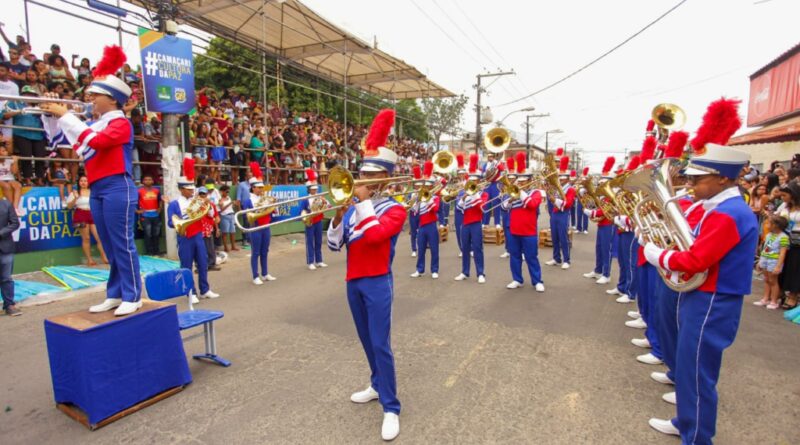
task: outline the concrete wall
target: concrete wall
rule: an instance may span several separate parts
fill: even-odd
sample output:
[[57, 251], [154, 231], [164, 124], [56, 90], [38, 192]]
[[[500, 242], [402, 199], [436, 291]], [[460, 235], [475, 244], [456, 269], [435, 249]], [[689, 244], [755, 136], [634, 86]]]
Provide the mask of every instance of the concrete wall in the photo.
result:
[[784, 163], [787, 167], [792, 157], [795, 153], [800, 153], [800, 141], [783, 142], [758, 144], [737, 145], [735, 148], [747, 151], [752, 155], [751, 164], [760, 171], [766, 171], [771, 163], [776, 160]]

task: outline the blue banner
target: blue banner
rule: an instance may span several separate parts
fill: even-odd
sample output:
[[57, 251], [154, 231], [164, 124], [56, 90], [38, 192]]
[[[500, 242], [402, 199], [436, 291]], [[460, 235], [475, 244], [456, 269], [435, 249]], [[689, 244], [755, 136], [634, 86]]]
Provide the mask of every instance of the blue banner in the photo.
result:
[[[280, 201], [297, 198], [304, 196], [308, 196], [308, 190], [306, 186], [302, 185], [295, 186], [291, 185], [274, 185], [268, 192], [268, 194], [275, 197]], [[302, 201], [297, 201], [290, 204], [277, 206], [278, 208], [272, 219], [274, 221], [278, 221], [300, 215]]]
[[23, 212], [19, 215], [20, 227], [12, 236], [16, 242], [16, 253], [57, 249], [81, 246], [81, 239], [79, 231], [72, 226], [72, 211], [62, 208], [62, 202], [58, 187], [35, 187], [22, 190], [23, 194], [20, 201], [20, 207]]
[[139, 36], [146, 107], [148, 111], [182, 114], [186, 114], [195, 107], [194, 73], [192, 47], [191, 41], [139, 27]]

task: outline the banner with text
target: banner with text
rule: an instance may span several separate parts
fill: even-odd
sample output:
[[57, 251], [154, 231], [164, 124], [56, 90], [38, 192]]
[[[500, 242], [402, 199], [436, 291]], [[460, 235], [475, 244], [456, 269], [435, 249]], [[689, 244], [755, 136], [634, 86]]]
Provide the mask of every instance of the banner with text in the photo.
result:
[[176, 37], [139, 27], [139, 38], [141, 57], [143, 65], [142, 70], [146, 107], [148, 111], [182, 114], [186, 114], [195, 107], [194, 75], [192, 45], [190, 40]]

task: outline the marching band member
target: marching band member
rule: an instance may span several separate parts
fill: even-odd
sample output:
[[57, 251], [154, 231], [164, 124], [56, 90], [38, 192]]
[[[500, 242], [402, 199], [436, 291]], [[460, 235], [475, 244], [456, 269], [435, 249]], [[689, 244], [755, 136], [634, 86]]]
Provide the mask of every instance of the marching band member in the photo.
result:
[[[418, 234], [420, 218], [418, 214], [414, 214], [409, 207], [409, 216], [408, 214], [410, 233], [410, 238], [412, 253], [411, 257], [417, 257]], [[421, 181], [422, 177], [421, 167], [415, 163], [412, 168], [412, 173], [415, 181]], [[417, 193], [411, 193], [407, 202], [411, 202], [418, 197]]]
[[[251, 248], [251, 269], [254, 285], [261, 285], [266, 281], [273, 281], [277, 279], [268, 272], [268, 255], [271, 238], [271, 229], [267, 228], [250, 232]], [[242, 210], [255, 209], [255, 204], [261, 201], [266, 192], [261, 173], [261, 169], [257, 162], [250, 162], [250, 168], [254, 176], [250, 178], [251, 196], [242, 202]], [[271, 212], [260, 217], [255, 221], [255, 226], [262, 226], [270, 223], [273, 215], [277, 208], [273, 208]], [[259, 264], [261, 272], [259, 275]]]
[[[500, 171], [498, 168], [498, 160], [496, 162], [494, 153], [489, 152], [487, 155], [487, 160], [483, 167], [483, 172], [484, 179], [490, 181], [485, 190], [489, 200], [496, 198], [500, 193], [497, 181], [498, 181]], [[501, 228], [501, 223], [500, 206], [498, 206], [491, 212], [484, 213], [482, 217], [482, 224], [485, 226], [489, 224], [493, 215], [496, 228]], [[487, 172], [495, 172], [492, 177], [486, 177]]]
[[[417, 215], [419, 219], [419, 226], [417, 238], [418, 242], [417, 250], [418, 255], [416, 267], [416, 271], [410, 275], [413, 279], [424, 275], [426, 251], [430, 247], [431, 255], [431, 275], [433, 279], [438, 279], [439, 257], [439, 235], [438, 228], [436, 223], [440, 204], [440, 197], [436, 195], [430, 197], [427, 201], [418, 200], [411, 209], [411, 213]], [[427, 160], [424, 165], [424, 185], [428, 187], [433, 187], [436, 179], [432, 176], [433, 172], [433, 163]]]
[[[324, 218], [324, 212], [311, 217], [305, 227], [306, 258], [309, 270], [314, 270], [318, 267], [327, 267], [327, 264], [323, 262], [322, 253], [322, 221]], [[312, 199], [308, 199], [301, 201], [301, 214], [310, 214], [316, 209], [321, 210], [329, 207], [328, 201], [323, 197], [317, 197]], [[307, 186], [309, 195], [313, 195], [319, 193], [316, 171], [307, 168], [305, 172], [307, 180], [305, 184]]]
[[[544, 198], [544, 191], [534, 190], [529, 193], [521, 189], [519, 199], [513, 200], [506, 200], [501, 204], [510, 212], [510, 223], [509, 230], [506, 234], [506, 238], [511, 257], [510, 266], [513, 281], [507, 285], [507, 289], [515, 289], [523, 286], [524, 280], [522, 272], [522, 265], [523, 255], [533, 284], [537, 292], [544, 292], [545, 288], [542, 280], [541, 269], [538, 258], [538, 230], [537, 226], [539, 206]], [[525, 154], [520, 152], [523, 156], [517, 159], [518, 174], [515, 180], [519, 183], [524, 183], [530, 179], [530, 175], [525, 174]]]
[[[463, 224], [463, 218], [464, 214], [462, 209], [457, 205], [454, 205], [454, 218], [455, 236], [459, 251], [459, 257], [463, 256], [462, 238], [461, 236]], [[464, 156], [461, 152], [456, 155], [457, 165], [457, 177], [460, 178], [460, 184], [463, 184], [467, 174], [464, 162]], [[464, 193], [463, 187], [461, 187], [454, 202], [456, 203], [463, 197]]]
[[649, 263], [673, 273], [694, 274], [707, 271], [709, 276], [697, 290], [679, 294], [678, 311], [679, 324], [675, 376], [677, 407], [677, 417], [671, 420], [650, 419], [650, 425], [659, 431], [671, 434], [680, 434], [684, 443], [711, 444], [715, 429], [718, 397], [716, 387], [719, 376], [723, 351], [733, 343], [741, 316], [744, 295], [748, 295], [751, 290], [753, 256], [759, 237], [758, 223], [737, 188], [738, 176], [751, 157], [748, 153], [724, 145], [741, 124], [737, 109], [738, 101], [723, 99], [711, 103], [695, 138], [690, 142], [695, 152], [684, 173], [695, 192], [695, 200], [702, 203], [704, 214], [693, 230], [695, 237], [694, 245], [686, 251], [665, 250], [652, 243], [645, 244], [644, 253]]
[[[504, 252], [499, 256], [502, 258], [507, 258], [510, 256], [508, 244], [509, 243], [510, 223], [510, 213], [508, 209], [503, 206], [500, 206], [501, 218], [503, 229], [505, 236]], [[509, 181], [515, 181], [517, 177], [515, 170], [515, 158], [510, 157], [506, 159], [506, 175]], [[500, 198], [501, 202], [507, 199], [508, 197], [502, 189]], [[526, 153], [518, 152], [516, 157], [522, 157], [522, 163], [525, 159]], [[501, 167], [504, 164], [500, 164]]]
[[[610, 295], [620, 295], [616, 300], [616, 303], [627, 304], [635, 300], [637, 295], [636, 278], [635, 274], [636, 272], [636, 252], [634, 244], [633, 222], [626, 215], [619, 215], [614, 217], [613, 221], [617, 229], [617, 250], [618, 254], [617, 259], [619, 270], [619, 277], [617, 286], [605, 292]], [[640, 164], [640, 156], [633, 156], [629, 162], [626, 171], [634, 171]]]
[[[338, 210], [329, 227], [327, 234], [329, 247], [336, 252], [347, 245], [347, 272], [346, 276], [348, 300], [359, 338], [368, 360], [371, 372], [371, 382], [369, 388], [351, 395], [353, 403], [365, 403], [378, 398], [383, 408], [384, 416], [381, 435], [384, 440], [393, 440], [399, 433], [399, 415], [401, 406], [397, 396], [394, 359], [390, 343], [391, 320], [393, 296], [393, 282], [391, 268], [395, 244], [406, 218], [406, 210], [392, 198], [371, 199], [371, 190], [366, 186], [357, 186], [354, 191], [355, 204]], [[392, 151], [385, 147], [388, 135], [394, 120], [394, 110], [382, 110], [377, 115], [369, 131], [365, 144], [366, 148], [360, 172], [363, 179], [388, 178], [392, 174], [398, 156]]]
[[[216, 298], [220, 296], [211, 290], [208, 281], [208, 258], [206, 246], [203, 237], [203, 223], [202, 218], [189, 224], [183, 234], [177, 233], [178, 253], [181, 267], [191, 271], [195, 264], [198, 276], [199, 294], [201, 298]], [[188, 219], [187, 210], [194, 199], [200, 199], [195, 197], [194, 159], [187, 158], [183, 160], [184, 176], [178, 178], [178, 185], [180, 196], [169, 204], [167, 210], [167, 220], [169, 227], [175, 228], [173, 220], [176, 216], [180, 219]], [[193, 303], [196, 303], [197, 289], [193, 289]]]
[[[595, 253], [596, 261], [595, 267], [593, 271], [583, 274], [584, 277], [596, 279], [596, 284], [607, 284], [610, 280], [611, 247], [613, 231], [613, 221], [605, 216], [603, 210], [598, 208], [593, 210], [588, 209], [584, 209], [584, 214], [591, 219], [597, 219], [598, 232], [597, 232]], [[616, 159], [612, 156], [607, 158], [602, 170], [602, 179], [607, 180], [612, 179], [611, 172]]]
[[[580, 205], [579, 200], [576, 200], [574, 204], [570, 209], [570, 226], [573, 232], [577, 231], [577, 223], [578, 219], [577, 216], [578, 208]], [[571, 170], [569, 174], [569, 184], [570, 184], [577, 189], [577, 174], [576, 170]]]
[[[585, 215], [583, 206], [579, 199], [575, 202], [576, 212], [576, 229], [578, 233], [588, 234], [589, 218]], [[589, 167], [584, 167], [582, 174], [582, 178], [585, 178], [589, 176]]]
[[119, 46], [105, 47], [103, 58], [93, 72], [94, 80], [86, 90], [91, 96], [94, 111], [101, 116], [89, 126], [60, 103], [41, 103], [41, 109], [54, 117], [48, 119], [52, 123], [57, 117], [57, 125], [83, 160], [91, 191], [90, 207], [97, 230], [110, 264], [106, 301], [90, 308], [89, 312], [103, 312], [116, 308], [115, 315], [119, 316], [133, 313], [141, 307], [141, 280], [133, 230], [138, 198], [137, 189], [132, 178], [133, 135], [132, 126], [121, 109], [131, 95], [131, 89], [115, 75], [127, 59]]
[[553, 258], [544, 264], [551, 265], [561, 265], [561, 269], [569, 269], [570, 265], [570, 245], [568, 236], [569, 224], [569, 213], [574, 203], [576, 195], [576, 191], [573, 186], [569, 184], [569, 174], [568, 170], [569, 159], [566, 155], [560, 158], [559, 175], [559, 180], [565, 196], [563, 200], [559, 197], [549, 197], [548, 202], [548, 206], [551, 211], [551, 234], [553, 246]]
[[[483, 208], [488, 198], [487, 192], [479, 191], [472, 195], [465, 194], [457, 200], [457, 205], [464, 214], [463, 224], [461, 232], [463, 253], [462, 260], [462, 272], [453, 279], [457, 281], [464, 281], [470, 274], [470, 258], [474, 257], [476, 272], [480, 284], [485, 283], [482, 229]], [[469, 180], [479, 181], [482, 175], [477, 171], [478, 161], [478, 155], [474, 153], [470, 155], [469, 172]]]

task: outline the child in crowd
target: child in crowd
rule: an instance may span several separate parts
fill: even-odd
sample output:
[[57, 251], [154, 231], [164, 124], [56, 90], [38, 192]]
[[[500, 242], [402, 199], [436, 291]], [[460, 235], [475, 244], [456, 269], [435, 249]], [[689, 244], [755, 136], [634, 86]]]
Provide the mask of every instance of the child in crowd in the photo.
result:
[[777, 215], [773, 215], [765, 222], [769, 231], [763, 244], [758, 264], [758, 268], [762, 273], [765, 284], [764, 297], [760, 300], [752, 303], [757, 306], [765, 306], [769, 309], [774, 310], [778, 308], [781, 295], [781, 290], [778, 281], [778, 277], [781, 273], [790, 242], [789, 238], [785, 231], [788, 226], [788, 222], [786, 218]]
[[[18, 172], [18, 163], [16, 155], [9, 158], [0, 159], [0, 189], [2, 189], [3, 196], [12, 203], [18, 215], [23, 215], [24, 213], [19, 207], [21, 195], [21, 184], [16, 179]], [[0, 157], [5, 157], [9, 156], [8, 148], [4, 145], [0, 145]]]
[[48, 183], [54, 186], [58, 187], [60, 199], [62, 203], [66, 204], [65, 195], [65, 190], [66, 186], [69, 182], [69, 172], [60, 161], [54, 161], [49, 169], [48, 168], [47, 177]]
[[234, 251], [240, 250], [236, 247], [235, 236], [236, 230], [234, 222], [234, 211], [233, 204], [234, 202], [229, 195], [230, 187], [227, 185], [222, 185], [219, 189], [221, 196], [218, 207], [220, 212], [220, 226], [221, 236], [225, 252]]

